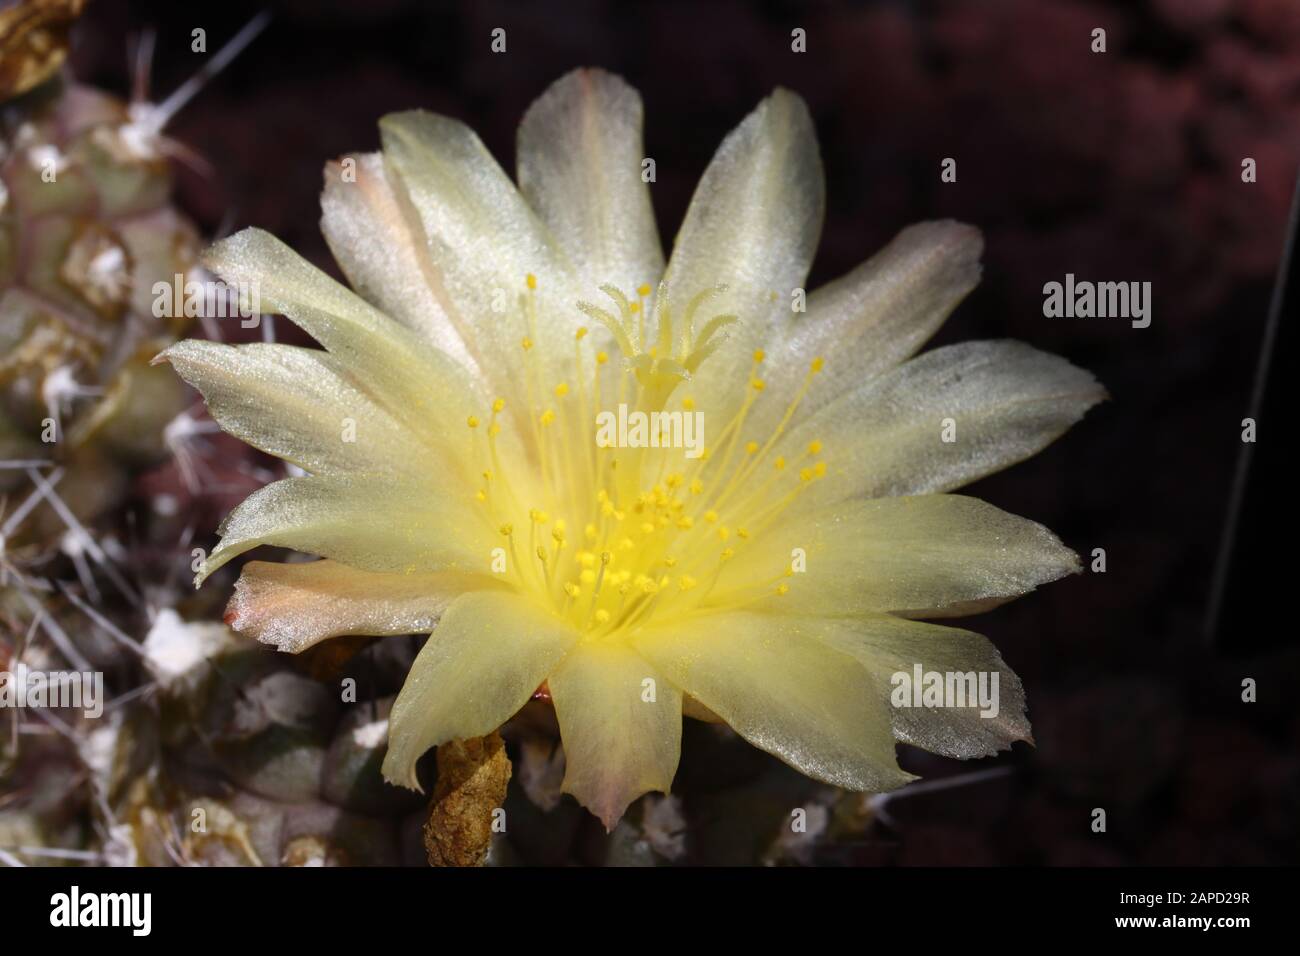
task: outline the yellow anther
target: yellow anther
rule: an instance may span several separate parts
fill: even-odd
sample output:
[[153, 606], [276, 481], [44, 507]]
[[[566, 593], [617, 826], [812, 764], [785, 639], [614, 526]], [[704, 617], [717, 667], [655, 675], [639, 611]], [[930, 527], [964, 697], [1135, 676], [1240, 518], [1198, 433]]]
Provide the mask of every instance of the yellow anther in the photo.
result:
[[538, 558], [543, 564], [547, 564], [547, 554], [545, 548], [541, 546], [537, 546], [536, 550], [536, 554]]
[[779, 596], [783, 596], [789, 592], [789, 585], [785, 583], [782, 583], [776, 587], [775, 592]]
[[824, 358], [820, 357], [817, 357], [812, 360], [810, 367], [811, 372], [814, 374], [820, 373], [824, 367]]
[[724, 561], [728, 560], [735, 555], [735, 549], [727, 546], [720, 554], [720, 559]]
[[566, 540], [564, 529], [559, 527], [557, 522], [557, 526], [551, 532], [552, 537], [558, 545], [562, 547]]
[[823, 461], [818, 461], [814, 467], [814, 475], [819, 478], [825, 476], [827, 469], [827, 464]]
[[580, 586], [574, 582], [567, 582], [563, 585], [563, 589], [570, 598], [577, 598], [581, 592]]
[[504, 536], [510, 536], [513, 532], [513, 525], [509, 523], [504, 523], [499, 528], [499, 532]]
[[476, 416], [470, 415], [467, 419], [467, 423], [468, 427], [472, 429], [477, 428], [479, 424], [479, 420]]
[[560, 383], [554, 387], [554, 394], [558, 397], [562, 398], [568, 394], [569, 388], [566, 383]]
[[808, 446], [808, 453], [811, 455], [818, 455], [822, 450], [823, 446], [820, 441], [812, 441]]
[[612, 561], [613, 557], [612, 553], [609, 551], [603, 551], [600, 557], [602, 565], [608, 565]]
[[684, 592], [692, 589], [697, 586], [697, 580], [693, 577], [689, 575], [683, 575], [679, 578], [678, 585], [680, 590]]
[[639, 313], [641, 309], [641, 306], [639, 302], [631, 302], [628, 307], [629, 311], [634, 314]]
[[578, 328], [575, 332], [575, 340], [581, 341], [588, 333], [588, 328], [584, 326]]
[[718, 513], [714, 510], [711, 509], [706, 511], [703, 516], [705, 520], [711, 523], [716, 523], [719, 519]]
[[693, 411], [696, 407], [696, 403], [694, 399], [690, 397], [685, 397], [682, 403], [683, 409], [687, 411]]
[[800, 470], [799, 475], [800, 480], [804, 482], [808, 482], [812, 480], [813, 476], [813, 469], [805, 467]]
[[702, 480], [698, 478], [692, 480], [689, 487], [690, 492], [694, 495], [699, 495], [703, 493], [704, 487]]
[[745, 448], [746, 454], [753, 455], [758, 451], [759, 447], [758, 443], [754, 441], [751, 441], [746, 444]]
[[603, 608], [596, 611], [594, 617], [595, 620], [598, 625], [604, 625], [610, 620], [610, 613]]
[[675, 523], [678, 528], [685, 530], [691, 529], [694, 525], [693, 518], [687, 515], [683, 515], [676, 519]]
[[553, 423], [556, 417], [556, 414], [553, 409], [547, 409], [539, 418], [540, 423], [545, 426]]
[[487, 497], [486, 492], [482, 490], [478, 490], [475, 495], [476, 499], [481, 502], [486, 501]]
[[605, 365], [608, 361], [608, 355], [605, 351], [601, 351], [597, 353], [596, 358], [598, 365]]
[[648, 296], [651, 291], [651, 285], [642, 283], [644, 284], [637, 287], [636, 291], [639, 296], [644, 297]]
[[539, 509], [530, 509], [529, 514], [529, 518], [535, 523], [540, 524], [544, 524], [550, 519], [546, 512]]
[[493, 402], [491, 410], [495, 413], [499, 413], [505, 408], [505, 402], [504, 398], [497, 397]]
[[749, 534], [748, 530], [742, 527], [737, 527], [736, 532], [737, 536], [742, 539], [749, 539]]
[[764, 390], [766, 386], [764, 380], [756, 378], [751, 380], [750, 384], [753, 389], [760, 392]]
[[533, 346], [533, 342], [528, 336], [524, 336], [521, 340], [521, 347], [526, 351], [530, 350]]
[[536, 290], [538, 284], [536, 276], [530, 272], [526, 277], [526, 284], [528, 289], [532, 290]]
[[785, 468], [786, 464], [785, 458], [779, 456], [775, 461], [774, 465], [777, 470], [781, 470]]
[[677, 558], [672, 556], [668, 556], [663, 559], [663, 565], [670, 568], [675, 566], [677, 562]]
[[763, 349], [758, 349], [753, 352], [753, 359], [755, 363], [760, 363], [764, 361], [765, 357], [765, 353]]
[[501, 424], [494, 422], [489, 427], [488, 432], [489, 436], [494, 438], [501, 433]]
[[725, 526], [718, 527], [718, 535], [720, 540], [724, 541], [728, 540], [730, 533], [729, 529]]

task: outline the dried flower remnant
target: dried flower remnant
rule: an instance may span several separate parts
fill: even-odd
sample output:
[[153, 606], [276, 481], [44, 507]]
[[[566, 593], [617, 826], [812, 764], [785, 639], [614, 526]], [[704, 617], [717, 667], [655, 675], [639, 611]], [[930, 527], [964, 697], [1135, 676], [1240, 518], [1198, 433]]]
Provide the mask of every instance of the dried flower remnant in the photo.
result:
[[[641, 99], [617, 76], [583, 69], [560, 79], [532, 106], [520, 126], [517, 188], [464, 124], [422, 111], [382, 119], [382, 151], [326, 167], [323, 230], [355, 293], [326, 277], [268, 234], [249, 229], [216, 245], [206, 263], [230, 282], [257, 282], [263, 300], [309, 332], [325, 349], [184, 341], [162, 354], [203, 396], [225, 430], [307, 472], [263, 487], [229, 515], [197, 581], [262, 543], [319, 555], [312, 564], [246, 564], [227, 613], [233, 628], [295, 653], [339, 634], [398, 634], [433, 629], [391, 711], [385, 777], [417, 788], [416, 761], [433, 746], [491, 735], [545, 682], [554, 703], [565, 751], [565, 789], [612, 827], [639, 794], [670, 789], [678, 761], [683, 711], [716, 715], [748, 740], [814, 778], [861, 791], [888, 791], [911, 779], [895, 762], [896, 739], [959, 758], [988, 755], [1029, 734], [1020, 682], [981, 635], [916, 620], [984, 609], [1079, 569], [1077, 557], [1041, 526], [950, 490], [1037, 453], [1104, 396], [1090, 374], [1017, 342], [972, 342], [914, 355], [979, 279], [979, 232], [951, 221], [910, 226], [873, 259], [807, 297], [806, 313], [796, 310], [825, 212], [821, 163], [808, 110], [795, 94], [778, 89], [725, 139], [700, 184], [666, 266], [641, 169]], [[918, 664], [926, 671], [998, 673], [1002, 700], [993, 720], [968, 707], [890, 708], [890, 675]], [[702, 413], [707, 439], [698, 458], [669, 442], [604, 448], [594, 440], [597, 415], [624, 405], [640, 413]]]

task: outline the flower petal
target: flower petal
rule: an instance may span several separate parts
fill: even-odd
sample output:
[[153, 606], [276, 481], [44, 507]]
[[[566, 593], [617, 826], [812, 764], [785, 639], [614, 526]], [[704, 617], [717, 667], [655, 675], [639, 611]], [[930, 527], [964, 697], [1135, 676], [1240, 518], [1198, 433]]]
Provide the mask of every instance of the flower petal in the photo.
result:
[[819, 512], [802, 515], [762, 534], [761, 548], [742, 549], [724, 567], [709, 602], [724, 607], [754, 593], [754, 582], [777, 579], [791, 566], [791, 555], [797, 547], [805, 552], [806, 570], [784, 579], [789, 585], [788, 593], [763, 597], [761, 607], [774, 612], [840, 615], [874, 611], [925, 617], [974, 602], [1017, 597], [1043, 584], [1080, 570], [1078, 557], [1042, 525], [1010, 514], [980, 500], [955, 494], [857, 500]]
[[483, 736], [497, 729], [524, 705], [576, 641], [578, 633], [533, 602], [505, 591], [469, 592], [453, 602], [417, 657], [396, 700], [390, 716], [389, 744], [382, 771], [389, 782], [419, 790], [415, 763], [430, 748], [452, 740]]
[[428, 272], [422, 268], [422, 239], [412, 231], [388, 179], [381, 152], [347, 156], [354, 164], [354, 178], [345, 180], [340, 162], [329, 163], [325, 169], [321, 226], [330, 249], [355, 290], [387, 314], [429, 340], [448, 355], [468, 366], [473, 364], [465, 345], [448, 317], [445, 304], [445, 290], [430, 284]]
[[245, 565], [226, 610], [225, 622], [235, 630], [286, 652], [298, 653], [327, 638], [344, 635], [394, 635], [427, 632], [433, 628], [450, 602], [465, 591], [500, 586], [491, 576], [448, 572], [401, 574], [362, 571], [329, 559], [300, 563], [274, 563], [255, 561]]
[[622, 79], [599, 69], [578, 69], [557, 80], [527, 111], [518, 132], [518, 186], [575, 267], [593, 288], [612, 283], [630, 297], [641, 283], [656, 285], [664, 270], [664, 259], [647, 186], [641, 176], [643, 108], [639, 94]]
[[726, 292], [712, 299], [695, 318], [696, 335], [706, 320], [717, 314], [734, 314], [740, 320], [728, 330], [718, 350], [704, 362], [700, 376], [682, 386], [709, 420], [725, 422], [743, 395], [747, 364], [754, 349], [761, 346], [779, 313], [790, 310], [792, 290], [803, 286], [821, 232], [825, 201], [824, 179], [814, 126], [804, 100], [787, 90], [778, 89], [724, 139], [697, 188], [674, 245], [665, 276], [675, 324], [684, 322], [686, 305], [699, 293], [725, 284]]
[[[463, 422], [471, 411], [482, 409], [483, 400], [466, 370], [407, 328], [401, 326], [306, 261], [270, 234], [256, 229], [246, 229], [213, 245], [203, 257], [209, 268], [230, 281], [248, 283], [257, 289], [262, 304], [284, 314], [316, 339], [340, 362], [353, 380], [375, 396], [394, 414], [436, 443], [453, 442], [449, 429], [428, 427], [431, 422]], [[463, 452], [463, 443], [452, 446], [458, 454]]]
[[[415, 474], [438, 460], [426, 450], [412, 449], [408, 434], [382, 409], [343, 376], [336, 361], [326, 352], [284, 345], [256, 343], [234, 347], [209, 341], [187, 340], [172, 345], [154, 360], [169, 362], [184, 380], [202, 393], [214, 420], [227, 432], [260, 449], [315, 473], [371, 477]], [[392, 454], [398, 448], [405, 449], [401, 455]]]
[[559, 722], [566, 762], [563, 789], [598, 816], [609, 830], [613, 828], [631, 802], [647, 791], [669, 792], [680, 754], [682, 703], [680, 692], [635, 650], [611, 642], [591, 642], [576, 647], [547, 680]]
[[485, 522], [464, 504], [434, 492], [413, 494], [409, 488], [378, 481], [343, 481], [310, 476], [281, 479], [254, 492], [227, 516], [218, 530], [223, 539], [203, 563], [196, 577], [196, 586], [232, 558], [260, 545], [273, 545], [327, 557], [364, 570], [407, 573], [452, 570], [476, 573], [487, 567], [495, 540]]
[[770, 430], [802, 385], [813, 359], [821, 356], [826, 362], [800, 405], [799, 415], [806, 416], [912, 356], [930, 338], [980, 279], [983, 242], [978, 229], [949, 220], [915, 224], [902, 230], [884, 249], [845, 275], [814, 291], [808, 298], [806, 315], [782, 309], [765, 343], [768, 357], [761, 371], [772, 399], [757, 402], [751, 413], [756, 435]]
[[[814, 254], [824, 215], [824, 180], [815, 131], [806, 104], [798, 95], [779, 88], [725, 138], [700, 181], [675, 242], [665, 278], [671, 299], [679, 308], [697, 293], [723, 283], [729, 288], [726, 299], [745, 324], [760, 324], [760, 318], [780, 309], [788, 309], [792, 289], [803, 284]], [[776, 304], [769, 298], [773, 291], [779, 295]]]
[[818, 619], [735, 611], [689, 616], [677, 622], [639, 631], [633, 638], [635, 648], [659, 668], [671, 682], [712, 710], [750, 743], [778, 757], [808, 776], [851, 789], [876, 792], [897, 788], [913, 778], [897, 767], [887, 702], [873, 687], [869, 676], [853, 659], [818, 640], [829, 624]]
[[[578, 297], [570, 283], [570, 267], [551, 236], [476, 135], [463, 123], [432, 113], [414, 111], [387, 115], [380, 122], [383, 150], [393, 186], [410, 221], [424, 240], [431, 282], [446, 289], [450, 317], [475, 360], [515, 414], [525, 406], [528, 354], [519, 345], [524, 337], [532, 338], [533, 354], [544, 369], [557, 368], [570, 357], [575, 330], [583, 324], [574, 304]], [[520, 304], [529, 274], [537, 277], [536, 312], [530, 325]]]
[[[1105, 390], [1090, 373], [1018, 341], [972, 341], [929, 351], [867, 382], [816, 412], [788, 434], [777, 450], [794, 459], [813, 441], [822, 442], [829, 473], [800, 501], [799, 511], [856, 496], [914, 495], [952, 490], [1028, 458], [1048, 445], [1105, 397]], [[955, 441], [944, 441], [945, 419], [952, 419]]]
[[[1009, 748], [1014, 741], [1031, 739], [1022, 683], [987, 639], [973, 632], [886, 616], [873, 616], [840, 621], [822, 634], [822, 641], [859, 661], [871, 674], [882, 697], [891, 698], [892, 727], [898, 740], [946, 756], [967, 759], [989, 756]], [[953, 682], [965, 696], [958, 707], [956, 701], [945, 701], [945, 706], [922, 706], [914, 678], [918, 665], [923, 674], [961, 675], [965, 683]], [[901, 683], [897, 675], [906, 675], [913, 694], [908, 707], [893, 698]], [[984, 708], [977, 699], [980, 679], [992, 706]]]

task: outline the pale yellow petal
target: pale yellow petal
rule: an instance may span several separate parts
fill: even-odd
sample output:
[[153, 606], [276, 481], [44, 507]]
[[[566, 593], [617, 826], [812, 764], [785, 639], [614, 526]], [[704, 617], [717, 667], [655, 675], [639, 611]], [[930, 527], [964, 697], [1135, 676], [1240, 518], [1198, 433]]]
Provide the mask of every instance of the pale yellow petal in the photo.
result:
[[[387, 115], [380, 124], [384, 156], [391, 175], [389, 179], [414, 227], [422, 234], [432, 281], [446, 288], [451, 318], [474, 359], [508, 403], [508, 414], [519, 411], [526, 396], [527, 354], [520, 343], [530, 337], [533, 357], [543, 369], [557, 369], [572, 356], [574, 331], [585, 323], [574, 305], [578, 297], [570, 284], [570, 267], [550, 235], [473, 131], [456, 120], [421, 110]], [[536, 277], [535, 313], [530, 323], [522, 304], [529, 274]]]
[[592, 290], [603, 284], [613, 284], [630, 297], [641, 284], [656, 285], [665, 266], [647, 184], [642, 179], [643, 146], [642, 141], [643, 108], [639, 94], [622, 79], [599, 69], [578, 69], [557, 80], [526, 112], [518, 132], [518, 180], [521, 193], [537, 212], [578, 273]]
[[483, 736], [497, 729], [526, 703], [576, 641], [577, 633], [535, 602], [505, 591], [483, 591], [467, 593], [453, 602], [415, 660], [390, 714], [389, 744], [382, 771], [389, 782], [420, 790], [415, 770], [417, 761], [426, 751], [445, 742]]
[[912, 778], [897, 767], [888, 706], [861, 665], [844, 653], [826, 646], [819, 638], [828, 625], [820, 619], [736, 611], [688, 616], [635, 633], [633, 645], [673, 683], [719, 716], [749, 742], [773, 754], [810, 777], [856, 790], [885, 791], [902, 785]]
[[359, 478], [414, 477], [438, 462], [431, 450], [414, 444], [390, 415], [348, 380], [328, 353], [285, 345], [259, 343], [236, 346], [190, 339], [173, 345], [154, 360], [169, 362], [180, 376], [203, 395], [212, 416], [225, 431], [262, 450], [317, 474], [348, 475]]
[[1091, 374], [1064, 360], [1013, 340], [968, 342], [929, 351], [843, 395], [794, 427], [777, 449], [792, 459], [801, 456], [811, 441], [821, 441], [828, 474], [800, 501], [799, 510], [822, 506], [853, 496], [913, 495], [952, 490], [1032, 456], [1056, 439], [1106, 396], [1104, 389]]
[[[988, 756], [1010, 747], [1014, 741], [1031, 739], [1022, 683], [987, 639], [972, 632], [893, 617], [874, 615], [832, 622], [820, 639], [858, 660], [873, 677], [879, 694], [889, 700], [895, 736], [901, 741], [946, 756], [967, 759]], [[927, 699], [920, 693], [934, 675], [940, 675], [945, 687], [952, 686], [954, 695], [943, 699], [941, 706], [926, 706]], [[918, 666], [922, 679], [919, 686], [916, 681]]]
[[[440, 349], [468, 366], [473, 363], [447, 313], [444, 290], [431, 284], [422, 264], [422, 240], [412, 231], [389, 182], [381, 152], [350, 155], [342, 161], [327, 164], [324, 176], [321, 228], [333, 254], [354, 289], [388, 315], [427, 338]], [[351, 161], [350, 176], [343, 164]]]
[[725, 138], [700, 181], [674, 245], [665, 277], [677, 329], [684, 320], [687, 305], [695, 295], [722, 284], [727, 289], [704, 304], [695, 321], [697, 335], [706, 320], [716, 314], [734, 314], [739, 320], [725, 332], [719, 349], [705, 361], [696, 379], [682, 386], [680, 392], [693, 398], [708, 420], [724, 423], [743, 395], [751, 353], [765, 342], [776, 316], [790, 309], [793, 290], [804, 285], [822, 227], [825, 201], [824, 179], [814, 126], [803, 99], [787, 90], [778, 89]]
[[930, 338], [980, 279], [983, 242], [978, 229], [951, 220], [919, 223], [903, 229], [885, 248], [850, 272], [815, 290], [808, 298], [806, 314], [783, 308], [763, 344], [767, 357], [761, 370], [767, 386], [763, 398], [752, 411], [753, 434], [763, 435], [773, 427], [803, 383], [813, 358], [823, 358], [823, 366], [800, 405], [799, 416], [806, 416], [909, 358]]
[[263, 308], [285, 314], [322, 344], [342, 365], [354, 381], [427, 440], [464, 453], [464, 435], [437, 425], [464, 421], [471, 412], [481, 412], [486, 401], [467, 371], [418, 335], [393, 320], [307, 262], [270, 234], [256, 229], [247, 229], [215, 244], [203, 257], [208, 267], [229, 281], [249, 283], [257, 289]]
[[[824, 181], [815, 132], [804, 100], [787, 90], [778, 89], [724, 139], [698, 186], [676, 239], [665, 278], [672, 301], [682, 306], [697, 293], [723, 283], [729, 291], [720, 301], [733, 307], [743, 323], [758, 323], [759, 319], [789, 306], [791, 289], [802, 285], [814, 254], [824, 215]], [[775, 292], [781, 301], [773, 304], [770, 293]]]
[[302, 563], [251, 562], [245, 565], [225, 613], [225, 622], [235, 630], [286, 652], [297, 653], [327, 638], [344, 635], [392, 635], [431, 631], [450, 602], [465, 591], [503, 586], [489, 575], [448, 572], [402, 574], [362, 571], [329, 559]]
[[196, 585], [234, 557], [260, 545], [274, 545], [334, 559], [364, 570], [409, 573], [447, 570], [479, 573], [490, 569], [491, 551], [500, 539], [469, 505], [434, 493], [414, 495], [405, 487], [379, 481], [347, 481], [310, 476], [283, 479], [257, 490], [230, 513], [219, 528], [222, 540], [200, 567]]
[[[978, 499], [955, 495], [921, 496], [859, 500], [800, 516], [764, 533], [755, 548], [740, 548], [735, 558], [726, 564], [708, 601], [720, 607], [766, 592], [761, 607], [783, 613], [851, 614], [866, 611], [895, 612], [920, 618], [973, 602], [1013, 598], [1080, 569], [1078, 557], [1044, 526], [1003, 511]], [[788, 592], [778, 596], [770, 583], [775, 578], [788, 586]]]
[[681, 694], [661, 673], [636, 651], [618, 642], [588, 642], [574, 648], [547, 681], [559, 721], [566, 763], [563, 788], [602, 820], [608, 830], [613, 828], [631, 802], [647, 791], [668, 792], [679, 760], [682, 712]]

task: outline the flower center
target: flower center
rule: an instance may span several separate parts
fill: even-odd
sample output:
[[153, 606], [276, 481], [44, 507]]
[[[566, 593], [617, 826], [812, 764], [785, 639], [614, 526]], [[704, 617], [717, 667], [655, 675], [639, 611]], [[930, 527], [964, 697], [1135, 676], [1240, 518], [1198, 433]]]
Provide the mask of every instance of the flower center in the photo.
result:
[[[530, 474], [508, 474], [499, 447], [505, 399], [494, 399], [484, 429], [478, 416], [468, 417], [476, 460], [485, 463], [475, 504], [505, 540], [508, 577], [549, 604], [557, 614], [594, 638], [610, 637], [706, 603], [725, 563], [743, 548], [757, 547], [761, 536], [805, 489], [827, 473], [820, 441], [811, 442], [791, 461], [773, 451], [825, 362], [816, 357], [777, 424], [764, 435], [747, 434], [750, 412], [765, 396], [762, 349], [754, 352], [747, 377], [734, 386], [745, 393], [731, 417], [705, 444], [695, 399], [684, 393], [699, 377], [701, 364], [722, 344], [717, 334], [737, 318], [720, 314], [697, 326], [697, 312], [722, 289], [708, 289], [691, 298], [676, 328], [663, 285], [654, 299], [653, 324], [647, 315], [650, 286], [641, 285], [633, 299], [611, 286], [602, 287], [615, 312], [579, 302], [579, 308], [610, 331], [623, 358], [620, 363], [590, 346], [586, 326], [575, 331], [571, 381], [547, 382], [534, 350], [537, 280], [529, 274], [520, 305], [527, 331], [519, 343], [526, 356], [527, 415], [517, 416]], [[789, 570], [746, 591], [749, 601], [788, 591]], [[694, 434], [699, 444], [681, 447]]]

